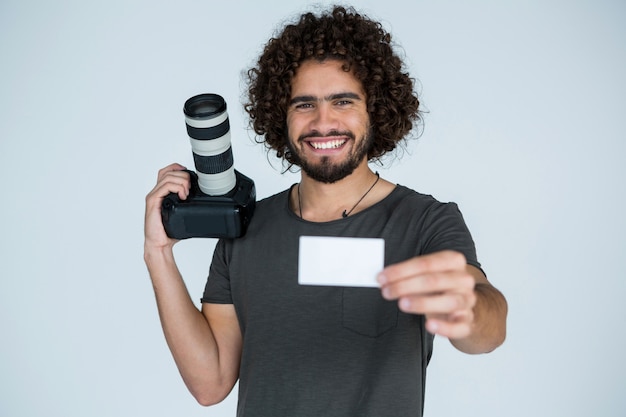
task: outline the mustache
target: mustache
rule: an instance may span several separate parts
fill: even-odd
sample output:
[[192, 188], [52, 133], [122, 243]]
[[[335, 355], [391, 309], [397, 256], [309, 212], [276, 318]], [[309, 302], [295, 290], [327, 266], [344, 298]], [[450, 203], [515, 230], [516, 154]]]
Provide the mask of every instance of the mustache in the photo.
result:
[[353, 132], [349, 131], [344, 131], [332, 130], [324, 134], [318, 131], [314, 130], [303, 134], [298, 137], [298, 141], [300, 142], [308, 138], [321, 138], [341, 136], [345, 136], [349, 138], [354, 140], [355, 136]]

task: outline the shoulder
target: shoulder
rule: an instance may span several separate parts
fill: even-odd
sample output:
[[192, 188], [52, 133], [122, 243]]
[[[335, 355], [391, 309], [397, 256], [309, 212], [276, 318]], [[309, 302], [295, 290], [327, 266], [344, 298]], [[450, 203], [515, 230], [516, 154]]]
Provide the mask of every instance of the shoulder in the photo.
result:
[[289, 188], [278, 193], [261, 199], [257, 201], [246, 235], [256, 235], [260, 230], [264, 230], [268, 227], [272, 230], [277, 230], [287, 226], [292, 220], [292, 214], [289, 208]]
[[462, 214], [458, 206], [455, 202], [445, 202], [440, 200], [429, 194], [421, 193], [402, 185], [398, 185], [385, 201], [385, 210], [391, 213], [392, 218], [398, 219], [410, 223], [414, 223], [423, 227], [434, 224], [441, 226], [452, 224], [464, 223]]
[[398, 184], [386, 200], [386, 203], [397, 208], [404, 208], [412, 210], [419, 209], [419, 211], [425, 211], [450, 204], [455, 204], [442, 202], [429, 194], [424, 194], [402, 185]]
[[295, 185], [293, 185], [289, 188], [272, 195], [263, 198], [258, 201], [258, 204], [266, 204], [270, 203], [283, 199], [287, 197], [289, 192]]
[[276, 210], [280, 210], [286, 207], [288, 208], [289, 200], [288, 202], [290, 188], [270, 196], [264, 198], [257, 201], [256, 205], [255, 214], [259, 213], [262, 214], [267, 212], [276, 214]]

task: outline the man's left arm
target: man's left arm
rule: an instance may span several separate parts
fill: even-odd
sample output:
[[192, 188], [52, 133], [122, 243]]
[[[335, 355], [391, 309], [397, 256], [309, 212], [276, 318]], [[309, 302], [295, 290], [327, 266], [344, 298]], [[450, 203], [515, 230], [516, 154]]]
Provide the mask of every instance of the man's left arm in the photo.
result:
[[429, 332], [447, 337], [456, 348], [466, 353], [484, 353], [492, 351], [503, 343], [506, 335], [507, 302], [501, 292], [491, 285], [480, 269], [466, 263], [466, 259], [461, 253], [452, 251], [444, 251], [417, 257], [386, 267], [378, 277], [383, 295], [386, 299], [397, 299], [400, 310], [414, 314], [423, 314], [426, 318], [426, 327]]

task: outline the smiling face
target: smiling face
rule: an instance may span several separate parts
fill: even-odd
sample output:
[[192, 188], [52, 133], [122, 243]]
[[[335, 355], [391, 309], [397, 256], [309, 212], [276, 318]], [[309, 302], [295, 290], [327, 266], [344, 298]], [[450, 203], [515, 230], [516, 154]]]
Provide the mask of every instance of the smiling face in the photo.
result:
[[367, 156], [372, 140], [370, 132], [365, 93], [360, 82], [353, 74], [342, 69], [342, 62], [337, 60], [328, 60], [321, 62], [310, 60], [302, 63], [292, 81], [291, 98], [287, 115], [288, 143], [294, 159], [306, 175], [319, 182], [332, 183], [342, 179], [362, 165], [367, 165]]

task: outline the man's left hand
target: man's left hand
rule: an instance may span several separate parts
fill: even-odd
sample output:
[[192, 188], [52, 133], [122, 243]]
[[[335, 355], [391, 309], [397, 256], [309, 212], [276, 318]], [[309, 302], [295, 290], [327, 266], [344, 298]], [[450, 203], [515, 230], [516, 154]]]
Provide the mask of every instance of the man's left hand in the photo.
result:
[[436, 253], [415, 257], [403, 262], [388, 266], [379, 274], [378, 278], [384, 298], [391, 300], [397, 299], [400, 310], [408, 313], [425, 315], [426, 319], [426, 328], [429, 332], [453, 339], [461, 339], [471, 335], [474, 318], [473, 308], [477, 299], [475, 291], [476, 282], [482, 278], [486, 279], [480, 270], [467, 264], [465, 257], [461, 253], [452, 251], [443, 251]]

